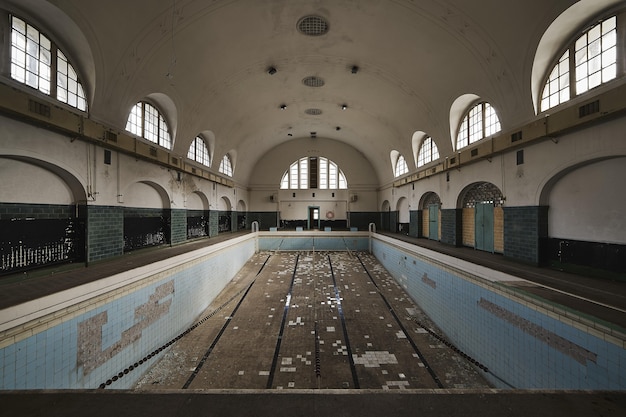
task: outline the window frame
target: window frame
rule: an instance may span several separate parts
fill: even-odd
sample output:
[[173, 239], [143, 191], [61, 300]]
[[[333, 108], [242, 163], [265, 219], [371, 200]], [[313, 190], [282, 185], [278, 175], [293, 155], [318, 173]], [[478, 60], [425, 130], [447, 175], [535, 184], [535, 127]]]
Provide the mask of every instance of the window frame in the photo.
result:
[[[165, 117], [157, 106], [146, 100], [141, 100], [132, 106], [126, 125], [125, 130], [132, 134], [142, 138], [149, 142], [171, 151], [173, 143], [172, 136], [169, 126]], [[147, 121], [147, 114], [152, 116]], [[140, 106], [140, 112], [137, 113], [138, 106]], [[131, 117], [135, 119], [131, 123]], [[135, 130], [128, 127], [135, 127]], [[156, 118], [156, 125], [154, 122]]]
[[[579, 30], [561, 50], [556, 55], [543, 80], [539, 102], [539, 113], [547, 111], [574, 99], [623, 76], [624, 69], [622, 63], [624, 59], [623, 50], [620, 46], [620, 38], [626, 37], [626, 27], [622, 22], [626, 13], [626, 9], [606, 15], [600, 19], [592, 20], [593, 25], [586, 24], [583, 30]], [[553, 76], [562, 64], [564, 55], [567, 54], [567, 68], [568, 72], [567, 83], [567, 93], [559, 94], [558, 102], [550, 102], [556, 93], [550, 90], [551, 84], [555, 82]], [[600, 82], [589, 87], [590, 72], [586, 70], [586, 75], [582, 76], [577, 71], [584, 66], [588, 69], [590, 61], [595, 58], [600, 58], [599, 70], [594, 71], [592, 75], [599, 74]], [[590, 42], [599, 41], [600, 49], [598, 53], [589, 58], [590, 43], [588, 41], [590, 33], [595, 29], [599, 29], [599, 37]], [[605, 66], [603, 60], [610, 49], [614, 49], [614, 60]], [[615, 18], [613, 28], [603, 34], [603, 25]], [[609, 32], [613, 32], [613, 43], [604, 49], [603, 44], [609, 37]], [[605, 70], [610, 66], [614, 67], [614, 74], [604, 80]], [[584, 39], [585, 46], [579, 49], [579, 44]], [[580, 89], [582, 82], [587, 84], [586, 88]], [[581, 56], [585, 56], [584, 60], [576, 62]], [[579, 53], [584, 49], [584, 53]]]
[[[335, 162], [325, 157], [302, 157], [293, 162], [285, 172], [281, 178], [279, 187], [283, 190], [303, 190], [308, 189], [335, 190], [348, 189], [347, 180], [344, 173]], [[309, 177], [311, 170], [311, 159], [317, 160], [317, 187], [312, 187], [309, 183]]]
[[220, 173], [225, 175], [229, 177], [233, 177], [234, 170], [233, 167], [232, 160], [229, 154], [225, 154], [222, 159], [219, 166], [218, 170]]
[[419, 168], [439, 159], [440, 155], [436, 144], [434, 140], [431, 136], [425, 136], [422, 140], [420, 145], [418, 149], [417, 158], [417, 167]]
[[[501, 131], [502, 126], [494, 106], [486, 101], [482, 100], [473, 103], [461, 120], [457, 132], [455, 145], [457, 151], [467, 147]], [[489, 123], [490, 119], [494, 122]], [[467, 143], [461, 143], [462, 140]]]
[[[211, 166], [211, 156], [205, 139], [200, 135], [198, 135], [193, 139], [191, 143], [187, 154], [187, 158], [204, 166], [209, 167]], [[201, 147], [200, 152], [200, 157], [198, 154], [199, 148], [198, 150], [199, 145]]]
[[[7, 49], [9, 70], [8, 74], [11, 80], [36, 91], [44, 96], [75, 110], [87, 113], [89, 108], [87, 94], [82, 82], [82, 77], [70, 58], [49, 35], [25, 19], [12, 13], [8, 13], [9, 20], [8, 29], [9, 33]], [[23, 24], [24, 32], [17, 28], [16, 20]], [[21, 48], [18, 40], [23, 37], [24, 42]], [[46, 60], [41, 57], [42, 49], [47, 56]], [[28, 38], [33, 39], [34, 43], [30, 43], [30, 52]], [[23, 61], [18, 57], [18, 53], [23, 54]], [[66, 67], [66, 72], [62, 74], [62, 67]], [[30, 77], [37, 82], [29, 81]], [[34, 48], [38, 52], [34, 56]], [[73, 86], [76, 91], [71, 91]], [[65, 64], [60, 66], [61, 61]]]
[[409, 173], [408, 162], [407, 164], [406, 160], [402, 154], [399, 154], [397, 159], [396, 160], [394, 168], [394, 177], [397, 178], [403, 175], [405, 175]]

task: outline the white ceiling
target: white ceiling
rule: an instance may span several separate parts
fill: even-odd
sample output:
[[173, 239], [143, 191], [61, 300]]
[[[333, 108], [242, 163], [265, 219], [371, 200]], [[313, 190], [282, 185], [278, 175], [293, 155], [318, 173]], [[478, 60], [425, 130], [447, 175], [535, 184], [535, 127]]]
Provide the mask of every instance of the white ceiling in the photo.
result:
[[[547, 55], [563, 45], [556, 40], [574, 35], [553, 24], [554, 20], [577, 1], [561, 0], [243, 0], [0, 0], [0, 5], [17, 12], [21, 10], [51, 33], [75, 63], [89, 94], [90, 117], [123, 129], [131, 106], [150, 95], [161, 106], [174, 133], [174, 152], [185, 156], [193, 138], [203, 131], [214, 137], [214, 162], [233, 149], [237, 153], [235, 181], [245, 186], [255, 164], [269, 150], [289, 140], [308, 136], [314, 131], [318, 136], [344, 142], [360, 150], [373, 166], [381, 184], [393, 179], [389, 155], [392, 150], [400, 151], [414, 171], [412, 136], [418, 130], [434, 137], [442, 156], [451, 152], [455, 125], [463, 109], [453, 103], [468, 93], [490, 102], [496, 109], [504, 129], [512, 129], [535, 117], [532, 79], [544, 76], [551, 57], [536, 56], [540, 45]], [[305, 36], [297, 31], [297, 20], [306, 15], [322, 15], [329, 23], [328, 33], [321, 36]], [[624, 1], [588, 0], [579, 3], [570, 20], [581, 19]], [[325, 86], [318, 88], [305, 87], [301, 79], [313, 75], [324, 79]], [[307, 108], [318, 108], [324, 112], [317, 117], [305, 114]], [[541, 39], [548, 28], [554, 33], [549, 41]], [[273, 76], [267, 73], [271, 65], [277, 70]], [[359, 69], [355, 75], [350, 70], [355, 64]]]

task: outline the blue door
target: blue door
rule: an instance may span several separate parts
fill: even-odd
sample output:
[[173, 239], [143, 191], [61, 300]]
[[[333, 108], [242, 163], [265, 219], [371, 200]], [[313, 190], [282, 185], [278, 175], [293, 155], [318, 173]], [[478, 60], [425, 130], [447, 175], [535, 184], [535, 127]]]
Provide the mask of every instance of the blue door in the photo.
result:
[[439, 217], [439, 204], [431, 204], [428, 209], [429, 211], [429, 239], [434, 240], [438, 240], [438, 231], [439, 227], [438, 223]]
[[494, 253], [494, 208], [493, 203], [476, 203], [475, 210], [475, 249], [491, 252]]

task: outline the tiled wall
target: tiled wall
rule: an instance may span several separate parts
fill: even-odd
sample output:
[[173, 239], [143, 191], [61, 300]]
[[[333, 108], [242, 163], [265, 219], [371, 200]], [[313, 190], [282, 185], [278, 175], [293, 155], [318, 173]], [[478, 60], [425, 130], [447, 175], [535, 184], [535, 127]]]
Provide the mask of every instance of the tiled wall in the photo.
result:
[[504, 255], [511, 258], [535, 264], [540, 263], [540, 252], [539, 243], [541, 239], [547, 237], [548, 233], [548, 207], [544, 206], [529, 206], [527, 207], [504, 207]]
[[124, 209], [121, 207], [97, 206], [86, 206], [87, 214], [87, 233], [88, 261], [95, 261], [117, 256], [122, 255], [124, 244], [123, 236], [124, 222]]
[[[198, 257], [186, 253], [183, 258], [170, 258], [165, 266], [147, 266], [157, 271], [132, 283], [63, 309], [63, 316], [57, 311], [37, 319], [36, 323], [28, 322], [0, 334], [0, 389], [24, 389], [95, 388], [178, 335], [190, 325], [254, 253], [255, 243], [253, 237], [243, 237], [234, 245], [213, 250], [209, 248], [194, 252]], [[154, 359], [112, 383], [110, 388], [129, 388]], [[131, 278], [139, 272], [125, 272]]]
[[171, 225], [171, 244], [175, 244], [184, 242], [187, 238], [187, 211], [179, 209], [171, 209], [170, 217]]
[[499, 388], [546, 389], [592, 389], [621, 390], [626, 389], [626, 352], [623, 339], [616, 338], [571, 319], [549, 311], [488, 284], [479, 277], [472, 277], [469, 273], [430, 259], [418, 253], [391, 245], [375, 238], [372, 243], [373, 253], [383, 265], [403, 286], [417, 303], [444, 332], [449, 340], [463, 351], [488, 367], [490, 380]]
[[348, 234], [344, 237], [302, 236], [303, 237], [291, 236], [287, 237], [281, 236], [274, 237], [270, 236], [259, 237], [258, 245], [260, 250], [283, 250], [287, 251], [292, 250], [328, 250], [343, 251], [347, 248], [350, 250], [364, 251], [369, 249], [369, 240], [367, 237], [359, 236], [350, 237]]

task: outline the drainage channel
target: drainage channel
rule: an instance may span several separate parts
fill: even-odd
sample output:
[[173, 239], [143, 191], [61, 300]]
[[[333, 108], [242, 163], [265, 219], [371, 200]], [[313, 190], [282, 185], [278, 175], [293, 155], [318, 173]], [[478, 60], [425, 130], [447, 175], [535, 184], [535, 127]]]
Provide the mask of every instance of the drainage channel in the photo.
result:
[[346, 350], [348, 351], [348, 356], [353, 382], [355, 389], [359, 389], [360, 385], [357, 374], [349, 338], [343, 310], [342, 303], [337, 284], [334, 271], [331, 260], [330, 255], [327, 256], [330, 268], [333, 284], [337, 308], [341, 323], [344, 337], [345, 341]]
[[281, 347], [287, 316], [289, 311], [292, 294], [300, 253], [296, 257], [295, 265], [293, 271], [289, 288], [286, 298], [283, 314], [274, 354], [272, 362], [266, 387], [267, 389], [271, 389], [272, 387]]
[[415, 343], [410, 334], [402, 323], [392, 307], [380, 289], [377, 283], [373, 278], [359, 255], [357, 253], [356, 256], [367, 275], [376, 288], [378, 293], [380, 296], [403, 333], [406, 335], [408, 341], [417, 355], [424, 365], [425, 368], [429, 373], [439, 388], [444, 388], [444, 387], [439, 378], [434, 371], [429, 365], [426, 359]]

